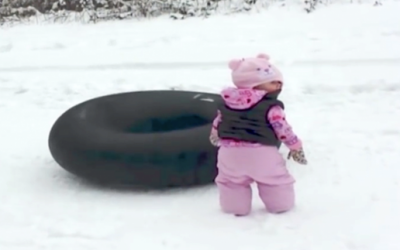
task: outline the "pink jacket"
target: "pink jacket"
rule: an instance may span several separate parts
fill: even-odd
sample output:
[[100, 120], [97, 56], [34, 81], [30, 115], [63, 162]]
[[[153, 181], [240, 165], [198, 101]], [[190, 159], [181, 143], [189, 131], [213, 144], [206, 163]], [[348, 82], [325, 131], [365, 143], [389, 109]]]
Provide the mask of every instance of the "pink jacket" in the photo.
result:
[[[278, 106], [273, 106], [266, 115], [266, 117], [271, 124], [278, 138], [291, 150], [299, 150], [302, 146], [302, 142], [293, 131], [292, 128], [286, 120], [286, 117], [283, 109]], [[245, 109], [250, 107], [254, 105], [260, 101], [264, 96], [267, 92], [260, 90], [248, 89], [226, 88], [221, 93], [222, 97], [227, 105], [232, 108], [239, 109]], [[242, 142], [232, 141], [234, 140], [220, 139], [220, 146], [242, 146], [257, 147], [263, 145], [256, 143], [251, 143], [243, 141]], [[219, 111], [217, 115], [213, 122], [213, 126], [211, 131], [211, 135], [218, 136], [217, 128], [221, 120], [221, 115]]]

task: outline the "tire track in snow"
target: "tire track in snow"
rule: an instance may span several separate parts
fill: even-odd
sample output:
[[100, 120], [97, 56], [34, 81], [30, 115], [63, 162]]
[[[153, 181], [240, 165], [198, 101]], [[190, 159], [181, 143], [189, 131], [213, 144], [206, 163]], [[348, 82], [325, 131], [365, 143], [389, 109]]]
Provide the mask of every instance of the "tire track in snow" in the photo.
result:
[[[47, 71], [77, 71], [100, 70], [124, 70], [131, 69], [152, 70], [156, 69], [160, 70], [177, 69], [206, 69], [225, 68], [227, 61], [191, 62], [143, 62], [145, 63], [136, 62], [116, 64], [105, 64], [83, 65], [55, 65], [33, 66], [5, 67], [0, 67], [0, 72], [24, 72]], [[384, 65], [400, 65], [400, 57], [395, 57], [391, 58], [382, 58], [338, 59], [324, 59], [304, 60], [282, 61], [276, 61], [275, 63], [282, 66], [290, 66], [307, 67], [311, 66], [315, 67], [324, 66], [331, 66], [335, 67], [352, 66]]]

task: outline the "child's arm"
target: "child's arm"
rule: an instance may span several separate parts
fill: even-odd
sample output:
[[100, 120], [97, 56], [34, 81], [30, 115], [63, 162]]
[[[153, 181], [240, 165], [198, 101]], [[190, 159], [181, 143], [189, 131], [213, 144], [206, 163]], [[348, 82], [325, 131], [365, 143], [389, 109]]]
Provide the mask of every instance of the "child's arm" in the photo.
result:
[[219, 110], [218, 109], [217, 115], [214, 119], [213, 124], [212, 122], [212, 127], [211, 132], [209, 137], [211, 144], [213, 144], [215, 146], [219, 146], [219, 142], [218, 131], [217, 131], [219, 123], [221, 122], [221, 115]]
[[286, 120], [285, 114], [283, 109], [279, 106], [273, 106], [269, 111], [267, 115], [267, 119], [271, 124], [278, 138], [291, 150], [301, 150], [302, 148], [302, 143], [300, 139], [298, 137], [293, 131], [291, 126], [290, 125]]

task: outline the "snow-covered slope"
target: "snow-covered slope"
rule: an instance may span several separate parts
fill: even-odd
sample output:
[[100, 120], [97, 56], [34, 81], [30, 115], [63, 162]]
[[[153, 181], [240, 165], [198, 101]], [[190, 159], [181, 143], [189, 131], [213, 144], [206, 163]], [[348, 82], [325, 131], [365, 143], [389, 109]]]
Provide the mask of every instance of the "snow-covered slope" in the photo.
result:
[[[0, 249], [9, 250], [101, 250], [105, 249], [200, 250], [208, 249], [259, 250], [268, 248], [278, 250], [398, 250], [400, 230], [400, 158], [399, 153], [400, 115], [400, 4], [389, 3], [377, 8], [365, 5], [333, 6], [308, 15], [291, 10], [278, 9], [254, 15], [221, 16], [203, 20], [195, 19], [179, 22], [160, 19], [139, 22], [131, 21], [112, 22], [95, 25], [29, 25], [0, 30], [0, 173]], [[50, 127], [59, 114], [74, 104], [99, 95], [132, 90], [174, 88], [214, 92], [229, 84], [229, 74], [225, 62], [231, 58], [251, 55], [260, 52], [269, 52], [284, 72], [287, 82], [282, 97], [287, 105], [288, 118], [304, 141], [310, 164], [304, 167], [288, 161], [288, 166], [297, 179], [297, 208], [290, 213], [277, 216], [264, 213], [260, 201], [254, 199], [254, 214], [245, 218], [235, 218], [219, 212], [216, 188], [212, 186], [194, 190], [169, 193], [137, 193], [98, 189], [81, 182], [67, 174], [53, 162], [47, 148], [47, 138]]]

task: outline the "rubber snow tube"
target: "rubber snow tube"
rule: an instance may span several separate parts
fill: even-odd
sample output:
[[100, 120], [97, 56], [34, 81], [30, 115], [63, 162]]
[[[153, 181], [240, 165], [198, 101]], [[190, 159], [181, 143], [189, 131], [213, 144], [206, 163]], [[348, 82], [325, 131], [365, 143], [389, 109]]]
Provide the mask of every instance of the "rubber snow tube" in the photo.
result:
[[49, 149], [55, 161], [67, 171], [90, 181], [108, 185], [129, 185], [156, 188], [197, 186], [212, 183], [217, 173], [216, 164], [217, 149], [209, 143], [209, 134], [217, 109], [217, 105], [222, 99], [215, 94], [181, 91], [142, 91], [117, 94], [96, 98], [80, 104], [68, 110], [57, 119], [50, 132], [49, 139]]

